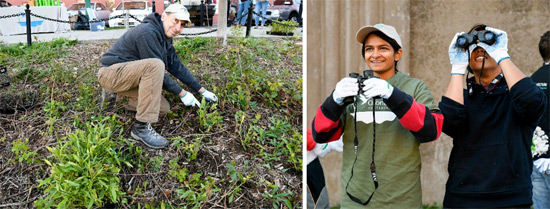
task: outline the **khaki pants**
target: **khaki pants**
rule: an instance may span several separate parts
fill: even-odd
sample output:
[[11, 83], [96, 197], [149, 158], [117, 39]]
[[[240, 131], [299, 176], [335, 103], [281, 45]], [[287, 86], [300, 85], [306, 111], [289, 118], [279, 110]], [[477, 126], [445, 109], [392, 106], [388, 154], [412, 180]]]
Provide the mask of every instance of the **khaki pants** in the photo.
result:
[[153, 123], [158, 121], [159, 112], [167, 113], [170, 107], [167, 100], [161, 96], [164, 75], [165, 65], [162, 60], [154, 58], [140, 60], [115, 64], [108, 67], [104, 67], [100, 68], [97, 74], [100, 85], [107, 90], [120, 96], [124, 96], [129, 97], [129, 102], [126, 108], [135, 111], [137, 121]]

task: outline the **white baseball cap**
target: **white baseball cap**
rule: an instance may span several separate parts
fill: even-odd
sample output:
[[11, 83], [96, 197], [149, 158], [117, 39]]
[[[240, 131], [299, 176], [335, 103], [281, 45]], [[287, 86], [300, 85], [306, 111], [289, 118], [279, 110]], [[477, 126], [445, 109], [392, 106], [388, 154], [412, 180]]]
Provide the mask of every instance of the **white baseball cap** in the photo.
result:
[[365, 39], [370, 32], [378, 31], [382, 32], [390, 38], [396, 41], [401, 48], [403, 48], [401, 40], [395, 28], [391, 26], [380, 23], [379, 24], [375, 24], [374, 26], [369, 25], [365, 26], [358, 30], [356, 34], [356, 38], [359, 43], [364, 44]]
[[180, 20], [187, 21], [188, 23], [192, 21], [190, 21], [190, 16], [188, 11], [183, 5], [176, 3], [168, 6], [164, 11], [165, 12], [174, 14], [177, 19]]

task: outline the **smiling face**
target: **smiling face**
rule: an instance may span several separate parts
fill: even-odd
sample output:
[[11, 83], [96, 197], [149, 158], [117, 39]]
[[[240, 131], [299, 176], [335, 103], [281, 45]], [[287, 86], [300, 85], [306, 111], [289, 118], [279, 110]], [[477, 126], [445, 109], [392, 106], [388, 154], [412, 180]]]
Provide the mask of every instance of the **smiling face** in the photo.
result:
[[187, 23], [188, 22], [177, 19], [174, 14], [163, 13], [161, 17], [163, 24], [164, 31], [167, 38], [171, 38], [181, 34], [182, 30]]
[[[469, 63], [470, 68], [474, 71], [480, 71], [482, 67], [482, 64], [484, 69], [492, 69], [497, 67], [498, 65], [496, 61], [481, 47], [476, 47], [471, 53]], [[484, 59], [485, 63], [483, 64]]]
[[379, 77], [383, 79], [387, 79], [391, 77], [395, 74], [395, 62], [399, 60], [402, 54], [402, 50], [400, 49], [396, 52], [391, 45], [391, 44], [375, 34], [369, 34], [365, 41], [365, 45], [364, 50], [365, 50], [364, 57], [365, 60], [370, 69], [373, 70], [374, 74]]

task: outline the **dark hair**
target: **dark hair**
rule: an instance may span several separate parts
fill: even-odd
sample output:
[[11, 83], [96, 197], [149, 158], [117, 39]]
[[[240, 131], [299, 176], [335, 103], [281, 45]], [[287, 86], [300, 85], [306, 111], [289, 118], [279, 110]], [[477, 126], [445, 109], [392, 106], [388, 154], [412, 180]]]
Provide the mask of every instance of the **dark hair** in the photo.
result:
[[[393, 48], [395, 53], [401, 48], [397, 42], [397, 41], [387, 36], [387, 35], [380, 31], [375, 31], [368, 34], [367, 35], [363, 41], [362, 48], [362, 56], [364, 60], [365, 54], [365, 42], [368, 36], [372, 34], [376, 35], [381, 38], [385, 41], [389, 43], [392, 47]], [[395, 69], [397, 72], [397, 62], [399, 61], [395, 61]]]
[[546, 31], [541, 37], [539, 43], [539, 51], [542, 57], [544, 62], [550, 61], [550, 31]]
[[474, 31], [481, 31], [486, 30], [487, 25], [483, 24], [477, 24], [475, 25], [470, 29], [468, 33], [472, 33]]

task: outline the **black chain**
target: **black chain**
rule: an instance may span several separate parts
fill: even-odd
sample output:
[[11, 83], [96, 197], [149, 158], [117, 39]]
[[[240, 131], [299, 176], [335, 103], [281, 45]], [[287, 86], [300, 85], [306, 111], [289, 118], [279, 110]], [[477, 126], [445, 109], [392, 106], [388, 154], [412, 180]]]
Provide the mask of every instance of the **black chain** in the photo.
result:
[[[83, 22], [81, 21], [68, 21], [55, 19], [46, 17], [32, 13], [29, 15], [39, 18], [50, 21], [58, 22], [63, 23], [74, 23]], [[125, 14], [120, 14], [122, 15], [118, 15], [104, 19], [99, 19], [88, 21], [90, 23], [94, 23], [99, 22], [106, 21], [117, 18], [121, 18], [125, 16]], [[188, 33], [190, 34], [185, 33], [181, 33], [180, 35], [187, 36], [191, 36], [202, 35], [214, 32], [218, 31], [216, 30], [218, 29], [214, 29], [212, 30], [203, 32], [195, 33]], [[24, 13], [16, 13], [16, 14], [1, 16], [0, 15], [0, 19], [15, 17], [24, 15]], [[130, 14], [127, 15], [140, 23], [142, 23], [143, 22], [136, 17]]]
[[131, 14], [128, 14], [128, 16], [134, 19], [140, 23], [141, 23], [143, 22]]
[[[285, 26], [294, 27], [298, 27], [298, 26], [297, 22], [296, 25], [292, 24], [287, 24], [280, 22], [276, 20], [272, 20], [271, 19], [272, 23], [274, 23]], [[268, 19], [270, 18], [267, 18], [259, 14], [254, 11], [253, 10], [253, 14], [254, 14], [263, 18], [267, 20]]]
[[0, 19], [9, 18], [13, 17], [22, 16], [25, 14], [21, 12], [22, 13], [18, 13], [9, 15], [0, 16]]
[[192, 33], [188, 34], [186, 33], [182, 33], [179, 35], [189, 36], [202, 35], [214, 32], [218, 31], [216, 30], [218, 29], [213, 29], [213, 30], [202, 32], [196, 33]]
[[[46, 17], [32, 13], [30, 13], [31, 15], [39, 18], [55, 22], [68, 23], [74, 23], [83, 22], [81, 21], [69, 21], [54, 19]], [[120, 14], [122, 15], [118, 15], [105, 19], [101, 19], [89, 20], [86, 22], [90, 23], [94, 23], [106, 21], [113, 19], [119, 18], [123, 18], [125, 14]], [[130, 17], [136, 20], [141, 23], [141, 20], [130, 14], [128, 14], [129, 16]], [[20, 13], [19, 15], [21, 15]]]

